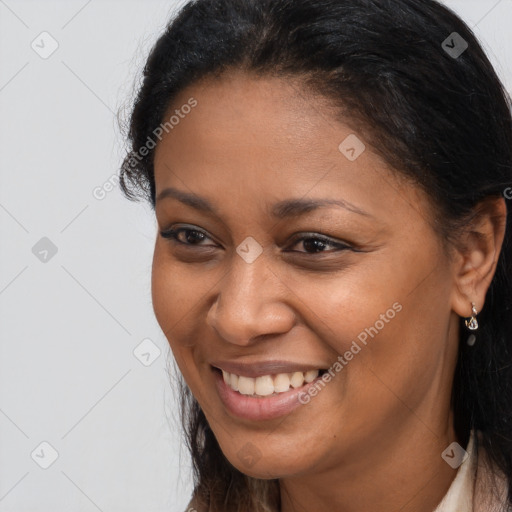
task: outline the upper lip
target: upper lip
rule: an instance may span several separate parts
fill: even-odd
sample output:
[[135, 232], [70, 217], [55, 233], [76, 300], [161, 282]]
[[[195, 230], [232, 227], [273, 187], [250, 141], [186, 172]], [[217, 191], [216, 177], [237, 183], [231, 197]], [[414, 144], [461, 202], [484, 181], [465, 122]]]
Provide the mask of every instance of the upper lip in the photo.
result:
[[269, 375], [282, 373], [305, 372], [311, 370], [318, 370], [326, 368], [322, 366], [279, 360], [274, 360], [272, 361], [255, 361], [251, 362], [233, 361], [216, 361], [209, 363], [214, 367], [236, 375], [254, 378], [265, 375]]

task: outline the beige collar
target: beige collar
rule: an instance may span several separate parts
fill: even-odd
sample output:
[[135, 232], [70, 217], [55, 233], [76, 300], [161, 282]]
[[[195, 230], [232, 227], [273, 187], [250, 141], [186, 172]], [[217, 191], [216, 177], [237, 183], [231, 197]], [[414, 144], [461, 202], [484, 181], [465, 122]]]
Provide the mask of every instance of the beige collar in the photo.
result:
[[[433, 512], [500, 512], [505, 509], [500, 508], [505, 501], [507, 486], [507, 480], [501, 472], [494, 472], [484, 449], [480, 444], [477, 452], [475, 448], [475, 432], [471, 431], [466, 451], [468, 455], [458, 469], [456, 476], [444, 498]], [[477, 433], [479, 440], [481, 439], [481, 432]], [[496, 487], [498, 492], [493, 492]]]

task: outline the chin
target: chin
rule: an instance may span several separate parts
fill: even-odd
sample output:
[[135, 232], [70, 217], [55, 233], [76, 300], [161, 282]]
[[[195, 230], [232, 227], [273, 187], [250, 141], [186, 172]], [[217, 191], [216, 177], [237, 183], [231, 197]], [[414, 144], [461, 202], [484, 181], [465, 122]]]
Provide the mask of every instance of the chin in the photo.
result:
[[300, 474], [307, 473], [309, 468], [310, 464], [305, 461], [305, 453], [300, 454], [300, 460], [298, 460], [296, 454], [292, 454], [287, 450], [282, 451], [270, 449], [266, 452], [262, 450], [257, 450], [248, 442], [241, 447], [238, 451], [230, 452], [227, 460], [241, 472], [248, 476], [259, 479], [275, 479], [293, 476]]

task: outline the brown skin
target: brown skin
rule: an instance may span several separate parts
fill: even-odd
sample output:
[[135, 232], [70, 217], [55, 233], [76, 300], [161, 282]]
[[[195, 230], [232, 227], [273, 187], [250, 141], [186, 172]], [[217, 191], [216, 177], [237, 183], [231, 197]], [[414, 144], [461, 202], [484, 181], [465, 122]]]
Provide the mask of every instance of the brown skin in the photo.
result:
[[[207, 232], [208, 238], [195, 242], [183, 232], [179, 238], [190, 245], [181, 247], [158, 235], [154, 254], [152, 284], [154, 311], [185, 379], [200, 404], [227, 459], [241, 471], [256, 478], [280, 478], [282, 512], [319, 510], [401, 512], [431, 512], [444, 496], [456, 473], [440, 456], [452, 441], [466, 442], [456, 437], [449, 402], [458, 345], [458, 316], [470, 317], [472, 301], [481, 311], [504, 237], [505, 202], [493, 201], [473, 229], [484, 236], [467, 235], [456, 250], [446, 251], [432, 226], [430, 204], [423, 192], [391, 171], [367, 144], [367, 150], [352, 163], [339, 152], [338, 145], [354, 130], [331, 117], [325, 100], [300, 93], [297, 85], [277, 78], [260, 78], [232, 72], [219, 79], [192, 84], [175, 99], [171, 111], [194, 97], [199, 103], [157, 146], [155, 157], [156, 194], [170, 186], [202, 196], [218, 207], [220, 220], [169, 197], [156, 202], [158, 227], [164, 230], [179, 223]], [[346, 352], [357, 335], [376, 322], [397, 301], [403, 308], [314, 399], [281, 419], [257, 422], [243, 421], [227, 412], [217, 393], [209, 361], [216, 359], [284, 359], [327, 368]], [[338, 207], [327, 207], [279, 222], [270, 216], [270, 207], [279, 200], [304, 197], [342, 199], [367, 212], [366, 216]], [[299, 233], [320, 234], [361, 250], [338, 250], [329, 244], [319, 253], [311, 243], [294, 242]], [[250, 265], [236, 253], [236, 247], [251, 235], [265, 251]], [[261, 452], [261, 458], [249, 469], [236, 453], [249, 441]]]

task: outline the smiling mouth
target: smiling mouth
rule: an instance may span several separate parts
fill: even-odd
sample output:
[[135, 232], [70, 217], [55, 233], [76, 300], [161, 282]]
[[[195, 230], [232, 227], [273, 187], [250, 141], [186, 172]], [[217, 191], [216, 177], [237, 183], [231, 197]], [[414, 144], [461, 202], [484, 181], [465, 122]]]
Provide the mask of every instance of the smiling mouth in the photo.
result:
[[255, 378], [229, 373], [216, 367], [212, 367], [214, 371], [222, 375], [224, 381], [232, 390], [249, 397], [259, 398], [273, 396], [288, 392], [293, 389], [301, 388], [304, 385], [312, 382], [327, 372], [327, 369], [310, 370], [303, 372], [282, 373], [267, 375], [263, 375]]

